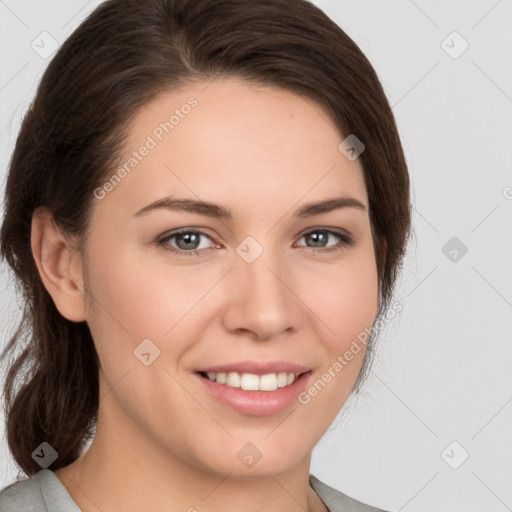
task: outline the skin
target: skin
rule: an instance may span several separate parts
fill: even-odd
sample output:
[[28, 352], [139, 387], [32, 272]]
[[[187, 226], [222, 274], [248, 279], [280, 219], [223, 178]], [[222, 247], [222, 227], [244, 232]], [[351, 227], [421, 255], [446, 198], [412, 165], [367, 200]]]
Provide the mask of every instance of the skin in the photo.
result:
[[[364, 349], [305, 406], [296, 402], [281, 413], [265, 416], [242, 414], [221, 405], [198, 384], [194, 370], [201, 367], [244, 360], [284, 360], [307, 365], [313, 370], [309, 383], [315, 382], [348, 348], [357, 335], [372, 325], [378, 312], [378, 278], [368, 210], [368, 201], [360, 160], [350, 161], [337, 149], [344, 137], [321, 107], [291, 92], [269, 86], [259, 86], [231, 78], [220, 78], [210, 84], [198, 83], [162, 94], [132, 118], [130, 136], [120, 162], [125, 162], [162, 121], [194, 95], [199, 104], [102, 200], [93, 198], [92, 222], [85, 254], [78, 254], [71, 240], [60, 233], [47, 210], [37, 211], [32, 224], [34, 255], [42, 279], [61, 314], [72, 321], [87, 321], [101, 362], [99, 419], [96, 435], [89, 449], [76, 462], [55, 472], [82, 511], [259, 511], [263, 510], [322, 511], [326, 508], [308, 484], [312, 450], [337, 415], [352, 390], [363, 361]], [[160, 209], [136, 218], [134, 213], [157, 199], [169, 196], [205, 200], [229, 207], [235, 216], [231, 222], [188, 212]], [[156, 242], [171, 231], [183, 227], [203, 230], [199, 255], [176, 254]], [[367, 209], [345, 208], [302, 219], [292, 215], [301, 205], [343, 195], [350, 196], [364, 204]], [[343, 246], [334, 234], [320, 244], [302, 233], [311, 227], [345, 231], [355, 239], [353, 246]], [[134, 355], [134, 349], [147, 337], [162, 351], [150, 366], [144, 366]], [[264, 250], [252, 264], [240, 257], [235, 249], [250, 235]], [[263, 454], [251, 469], [240, 462], [236, 453], [249, 441]], [[177, 236], [166, 243], [177, 250], [185, 245]], [[326, 250], [340, 245], [338, 252]]]

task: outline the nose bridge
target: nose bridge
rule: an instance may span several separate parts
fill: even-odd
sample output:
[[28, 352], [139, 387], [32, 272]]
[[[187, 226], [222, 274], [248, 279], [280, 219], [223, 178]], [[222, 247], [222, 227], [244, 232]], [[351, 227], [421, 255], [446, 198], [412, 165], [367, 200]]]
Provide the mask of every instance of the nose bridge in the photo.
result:
[[[249, 287], [243, 291], [254, 298], [261, 297], [268, 305], [271, 301], [276, 305], [281, 296], [287, 295], [287, 290], [278, 276], [280, 272], [281, 264], [281, 258], [276, 247], [272, 245], [271, 237], [267, 236], [264, 242], [260, 243], [254, 237], [248, 237], [238, 246], [236, 251], [239, 257], [236, 264], [240, 280], [244, 280], [244, 286]], [[264, 236], [260, 236], [260, 241]]]
[[297, 306], [294, 302], [293, 294], [286, 285], [288, 274], [284, 269], [285, 265], [276, 247], [271, 244], [271, 237], [266, 236], [264, 243], [260, 243], [256, 238], [248, 237], [239, 244], [236, 250], [235, 268], [231, 278], [235, 281], [235, 289], [229, 311], [226, 317], [230, 328], [241, 328], [251, 330], [261, 337], [270, 337], [294, 326], [294, 310]]

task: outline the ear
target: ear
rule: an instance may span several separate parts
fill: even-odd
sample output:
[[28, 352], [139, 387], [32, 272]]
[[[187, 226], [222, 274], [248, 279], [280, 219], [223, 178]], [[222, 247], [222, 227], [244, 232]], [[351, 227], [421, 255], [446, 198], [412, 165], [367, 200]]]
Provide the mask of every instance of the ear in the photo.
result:
[[31, 241], [32, 253], [42, 281], [46, 289], [51, 296], [59, 312], [67, 319], [74, 322], [80, 322], [86, 319], [85, 308], [82, 264], [79, 253], [72, 244], [61, 232], [57, 226], [49, 209], [45, 208], [39, 208], [33, 213], [31, 229]]

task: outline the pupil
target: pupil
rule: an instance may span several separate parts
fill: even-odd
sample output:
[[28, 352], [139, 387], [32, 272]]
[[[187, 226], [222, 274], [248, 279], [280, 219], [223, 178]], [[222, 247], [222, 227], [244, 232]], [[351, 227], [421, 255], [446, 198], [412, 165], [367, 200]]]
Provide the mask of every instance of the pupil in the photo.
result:
[[[312, 238], [314, 243], [316, 244], [317, 242], [321, 241], [322, 238], [325, 238], [325, 233], [323, 232], [314, 232], [307, 235]], [[321, 242], [318, 246], [322, 247]]]
[[[185, 234], [180, 234], [177, 238], [177, 245], [182, 249], [196, 249], [197, 247], [197, 243], [199, 239], [198, 235], [195, 233], [187, 233]], [[185, 244], [180, 243], [181, 240], [185, 240]], [[192, 248], [190, 245], [191, 243], [193, 246]]]

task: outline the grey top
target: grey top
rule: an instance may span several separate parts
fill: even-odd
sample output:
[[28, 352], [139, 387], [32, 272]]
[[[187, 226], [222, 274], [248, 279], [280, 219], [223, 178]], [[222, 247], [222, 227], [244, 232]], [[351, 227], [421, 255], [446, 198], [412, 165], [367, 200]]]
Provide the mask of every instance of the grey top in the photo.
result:
[[[0, 512], [80, 512], [80, 510], [56, 475], [50, 469], [43, 469], [33, 476], [17, 481], [0, 490]], [[321, 499], [331, 512], [386, 512], [364, 504], [323, 483], [314, 476], [310, 475], [310, 484]]]

